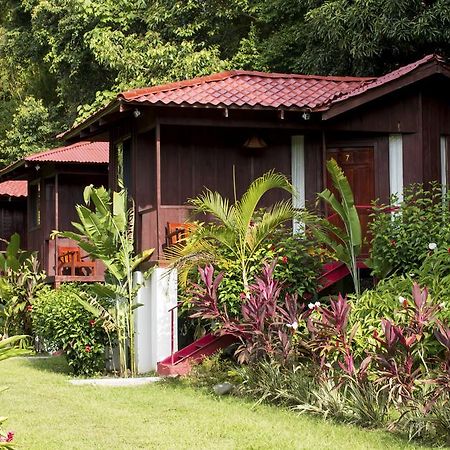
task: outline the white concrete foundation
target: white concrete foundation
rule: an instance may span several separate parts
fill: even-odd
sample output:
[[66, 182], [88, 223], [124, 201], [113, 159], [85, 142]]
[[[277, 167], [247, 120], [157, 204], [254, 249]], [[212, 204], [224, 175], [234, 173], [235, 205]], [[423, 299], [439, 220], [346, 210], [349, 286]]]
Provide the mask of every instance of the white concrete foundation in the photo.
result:
[[[150, 278], [143, 282], [143, 276], [141, 272], [135, 272], [134, 277], [135, 283], [142, 284], [137, 296], [137, 302], [143, 305], [135, 310], [135, 337], [137, 373], [146, 373], [157, 368], [157, 363], [171, 354], [172, 316], [169, 310], [177, 305], [177, 274], [175, 269], [155, 268]], [[175, 308], [173, 316], [173, 332], [174, 336], [173, 351], [177, 351], [177, 312]]]

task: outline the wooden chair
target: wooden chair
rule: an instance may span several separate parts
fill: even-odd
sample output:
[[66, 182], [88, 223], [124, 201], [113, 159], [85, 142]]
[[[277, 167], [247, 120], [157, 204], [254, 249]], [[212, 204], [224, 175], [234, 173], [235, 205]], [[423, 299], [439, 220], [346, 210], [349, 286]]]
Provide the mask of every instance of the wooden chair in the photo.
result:
[[184, 241], [187, 238], [194, 228], [194, 224], [186, 223], [174, 223], [168, 222], [166, 228], [166, 239], [165, 246], [168, 247]]
[[58, 247], [58, 275], [77, 276], [84, 276], [95, 275], [95, 261], [84, 261], [85, 257], [81, 257], [81, 251], [79, 247]]

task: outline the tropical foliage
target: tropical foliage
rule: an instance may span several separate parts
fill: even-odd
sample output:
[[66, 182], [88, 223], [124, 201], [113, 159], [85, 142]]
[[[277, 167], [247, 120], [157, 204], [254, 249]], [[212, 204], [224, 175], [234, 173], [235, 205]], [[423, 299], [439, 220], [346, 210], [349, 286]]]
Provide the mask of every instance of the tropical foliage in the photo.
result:
[[[94, 259], [100, 259], [106, 266], [105, 283], [90, 285], [90, 290], [94, 297], [88, 299], [80, 298], [81, 303], [94, 314], [98, 317], [102, 318], [105, 329], [116, 332], [119, 346], [120, 364], [120, 373], [126, 377], [129, 368], [132, 376], [136, 374], [134, 343], [134, 309], [139, 306], [135, 301], [139, 285], [133, 285], [133, 272], [152, 256], [153, 250], [144, 250], [141, 254], [136, 254], [134, 244], [134, 204], [128, 208], [129, 199], [125, 190], [110, 193], [102, 187], [95, 189], [92, 185], [86, 187], [84, 191], [84, 198], [86, 206], [78, 204], [76, 208], [80, 223], [71, 223], [78, 232], [54, 232], [54, 237], [62, 236], [73, 240]], [[109, 311], [96, 298], [109, 300], [113, 306], [113, 310]]]
[[11, 334], [32, 334], [31, 319], [32, 302], [36, 294], [42, 287], [46, 276], [44, 272], [40, 271], [38, 261], [35, 254], [20, 249], [20, 236], [16, 233], [11, 236], [7, 245], [5, 253], [0, 253], [0, 321], [2, 324], [2, 332], [5, 337]]
[[369, 263], [377, 277], [384, 277], [391, 273], [404, 274], [416, 274], [428, 254], [433, 252], [437, 249], [448, 249], [450, 245], [450, 229], [449, 194], [437, 183], [433, 182], [428, 184], [426, 188], [419, 184], [413, 184], [404, 188], [403, 199], [399, 202], [395, 196], [391, 200], [391, 205], [376, 205], [369, 228], [372, 236], [370, 259]]
[[321, 222], [321, 227], [313, 230], [318, 238], [334, 251], [336, 258], [346, 264], [349, 270], [353, 280], [356, 295], [359, 296], [360, 292], [360, 277], [357, 259], [361, 252], [362, 246], [362, 235], [360, 219], [354, 201], [353, 193], [349, 183], [342, 170], [334, 159], [330, 159], [327, 163], [327, 169], [338, 197], [334, 193], [327, 189], [318, 194], [318, 198], [326, 203], [342, 221], [344, 229], [338, 227], [334, 225], [329, 221], [325, 219]]
[[371, 339], [358, 339], [359, 320], [362, 315], [352, 303], [342, 296], [330, 300], [329, 306], [312, 302], [306, 307], [288, 295], [282, 299], [280, 286], [273, 278], [273, 267], [267, 267], [250, 290], [250, 297], [242, 302], [243, 318], [240, 322], [230, 319], [217, 300], [217, 292], [220, 288], [221, 274], [215, 277], [210, 266], [201, 271], [204, 287], [199, 289], [194, 304], [195, 315], [215, 320], [221, 324], [216, 332], [233, 334], [242, 342], [237, 351], [238, 358], [249, 363], [228, 371], [231, 381], [241, 380], [241, 392], [254, 396], [260, 401], [269, 401], [290, 407], [297, 411], [315, 414], [369, 427], [384, 426], [407, 433], [409, 437], [433, 439], [438, 442], [448, 442], [449, 434], [445, 427], [448, 416], [450, 384], [450, 330], [448, 323], [439, 319], [439, 314], [444, 307], [431, 298], [427, 290], [414, 283], [409, 286], [409, 295], [400, 302], [396, 299], [399, 313], [389, 317], [381, 315], [375, 321]]
[[[105, 351], [112, 341], [103, 328], [101, 319], [96, 318], [80, 304], [79, 298], [85, 296], [86, 286], [79, 287], [69, 284], [64, 284], [56, 290], [48, 286], [39, 292], [33, 303], [32, 315], [34, 332], [38, 337], [40, 346], [48, 352], [63, 350], [68, 363], [75, 375], [91, 375], [104, 372], [105, 366]], [[110, 306], [104, 302], [105, 307]]]
[[287, 292], [302, 295], [306, 293], [314, 294], [322, 262], [328, 255], [320, 247], [310, 233], [300, 233], [293, 235], [290, 227], [294, 216], [306, 223], [315, 221], [316, 217], [304, 211], [295, 211], [290, 199], [282, 200], [267, 208], [259, 208], [262, 199], [271, 189], [282, 189], [288, 193], [292, 193], [292, 187], [284, 175], [269, 172], [254, 181], [240, 199], [231, 203], [216, 192], [207, 191], [189, 202], [194, 206], [194, 215], [206, 214], [209, 223], [197, 223], [188, 237], [177, 245], [168, 248], [167, 255], [169, 259], [178, 269], [182, 283], [180, 296], [187, 314], [189, 314], [192, 293], [190, 287], [192, 282], [198, 283], [197, 266], [212, 263], [224, 274], [218, 294], [219, 302], [226, 307], [230, 317], [241, 317], [241, 308], [242, 298], [248, 295], [250, 285], [255, 282], [255, 277], [262, 269], [265, 263], [275, 259], [279, 261], [275, 268], [275, 278], [283, 281], [283, 289]]
[[210, 221], [206, 224], [200, 224], [189, 238], [176, 247], [172, 247], [170, 251], [174, 264], [186, 274], [191, 268], [201, 263], [213, 262], [223, 260], [235, 262], [239, 269], [239, 274], [242, 284], [241, 292], [247, 293], [252, 277], [252, 269], [255, 265], [255, 258], [262, 249], [270, 243], [268, 239], [280, 226], [297, 216], [301, 220], [306, 221], [312, 217], [306, 212], [295, 212], [291, 199], [281, 200], [260, 213], [258, 209], [262, 198], [267, 192], [273, 189], [280, 189], [292, 195], [293, 188], [284, 175], [272, 172], [268, 172], [252, 182], [242, 197], [231, 203], [219, 193], [208, 190], [189, 202], [194, 208], [196, 214], [205, 214]]

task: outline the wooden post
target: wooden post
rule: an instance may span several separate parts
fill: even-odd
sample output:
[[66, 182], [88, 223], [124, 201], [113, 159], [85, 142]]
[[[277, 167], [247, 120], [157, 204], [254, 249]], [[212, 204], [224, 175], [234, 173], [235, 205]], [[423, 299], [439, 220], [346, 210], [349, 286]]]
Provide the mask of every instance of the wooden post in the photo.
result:
[[[59, 176], [57, 172], [55, 175], [54, 202], [55, 212], [55, 230], [59, 230]], [[58, 237], [55, 238], [54, 249], [54, 265], [55, 277], [59, 274], [57, 273], [58, 269]]]
[[161, 145], [160, 124], [158, 119], [156, 125], [156, 183], [156, 210], [157, 214], [156, 218], [157, 228], [157, 249], [158, 261], [161, 256], [161, 251], [163, 240], [162, 233], [160, 229], [161, 219], [160, 215], [161, 213]]

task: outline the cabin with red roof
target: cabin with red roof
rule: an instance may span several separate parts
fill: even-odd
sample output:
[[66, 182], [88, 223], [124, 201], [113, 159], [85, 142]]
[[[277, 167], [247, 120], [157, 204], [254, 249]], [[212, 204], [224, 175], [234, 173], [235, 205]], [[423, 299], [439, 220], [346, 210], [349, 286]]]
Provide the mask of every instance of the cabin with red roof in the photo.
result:
[[99, 261], [92, 262], [71, 240], [59, 238], [55, 240], [50, 237], [53, 230], [67, 231], [73, 229], [71, 222], [79, 220], [74, 206], [83, 203], [83, 191], [85, 186], [92, 184], [96, 186], [108, 186], [108, 170], [109, 144], [105, 142], [89, 142], [85, 141], [28, 156], [0, 171], [0, 196], [2, 186], [20, 186], [24, 193], [28, 193], [26, 204], [26, 213], [23, 217], [23, 229], [27, 231], [22, 236], [22, 247], [31, 251], [37, 251], [41, 267], [48, 274], [48, 281], [57, 285], [64, 281], [102, 281], [104, 277], [104, 268]]
[[6, 250], [6, 241], [9, 241], [11, 237], [14, 233], [18, 233], [21, 238], [21, 245], [25, 248], [27, 239], [26, 226], [27, 189], [27, 182], [23, 180], [16, 180], [12, 181], [0, 182], [0, 251]]
[[[185, 202], [208, 188], [233, 198], [233, 174], [236, 180], [237, 194], [241, 194], [253, 179], [272, 169], [282, 172], [291, 178], [298, 192], [294, 200], [299, 207], [314, 203], [317, 192], [330, 185], [325, 168], [326, 160], [332, 157], [342, 166], [353, 188], [357, 205], [369, 205], [375, 198], [387, 202], [391, 194], [401, 194], [403, 186], [413, 182], [428, 182], [435, 179], [447, 185], [449, 177], [448, 162], [450, 127], [450, 66], [441, 56], [429, 55], [420, 60], [380, 77], [365, 78], [231, 71], [180, 82], [123, 92], [107, 106], [62, 135], [68, 143], [84, 139], [110, 142], [110, 186], [115, 187], [119, 175], [123, 177], [137, 207], [137, 237], [139, 249], [156, 247], [155, 258], [161, 258], [170, 224], [182, 223], [189, 218], [191, 211]], [[280, 198], [281, 193], [272, 193], [265, 199], [268, 204]]]

